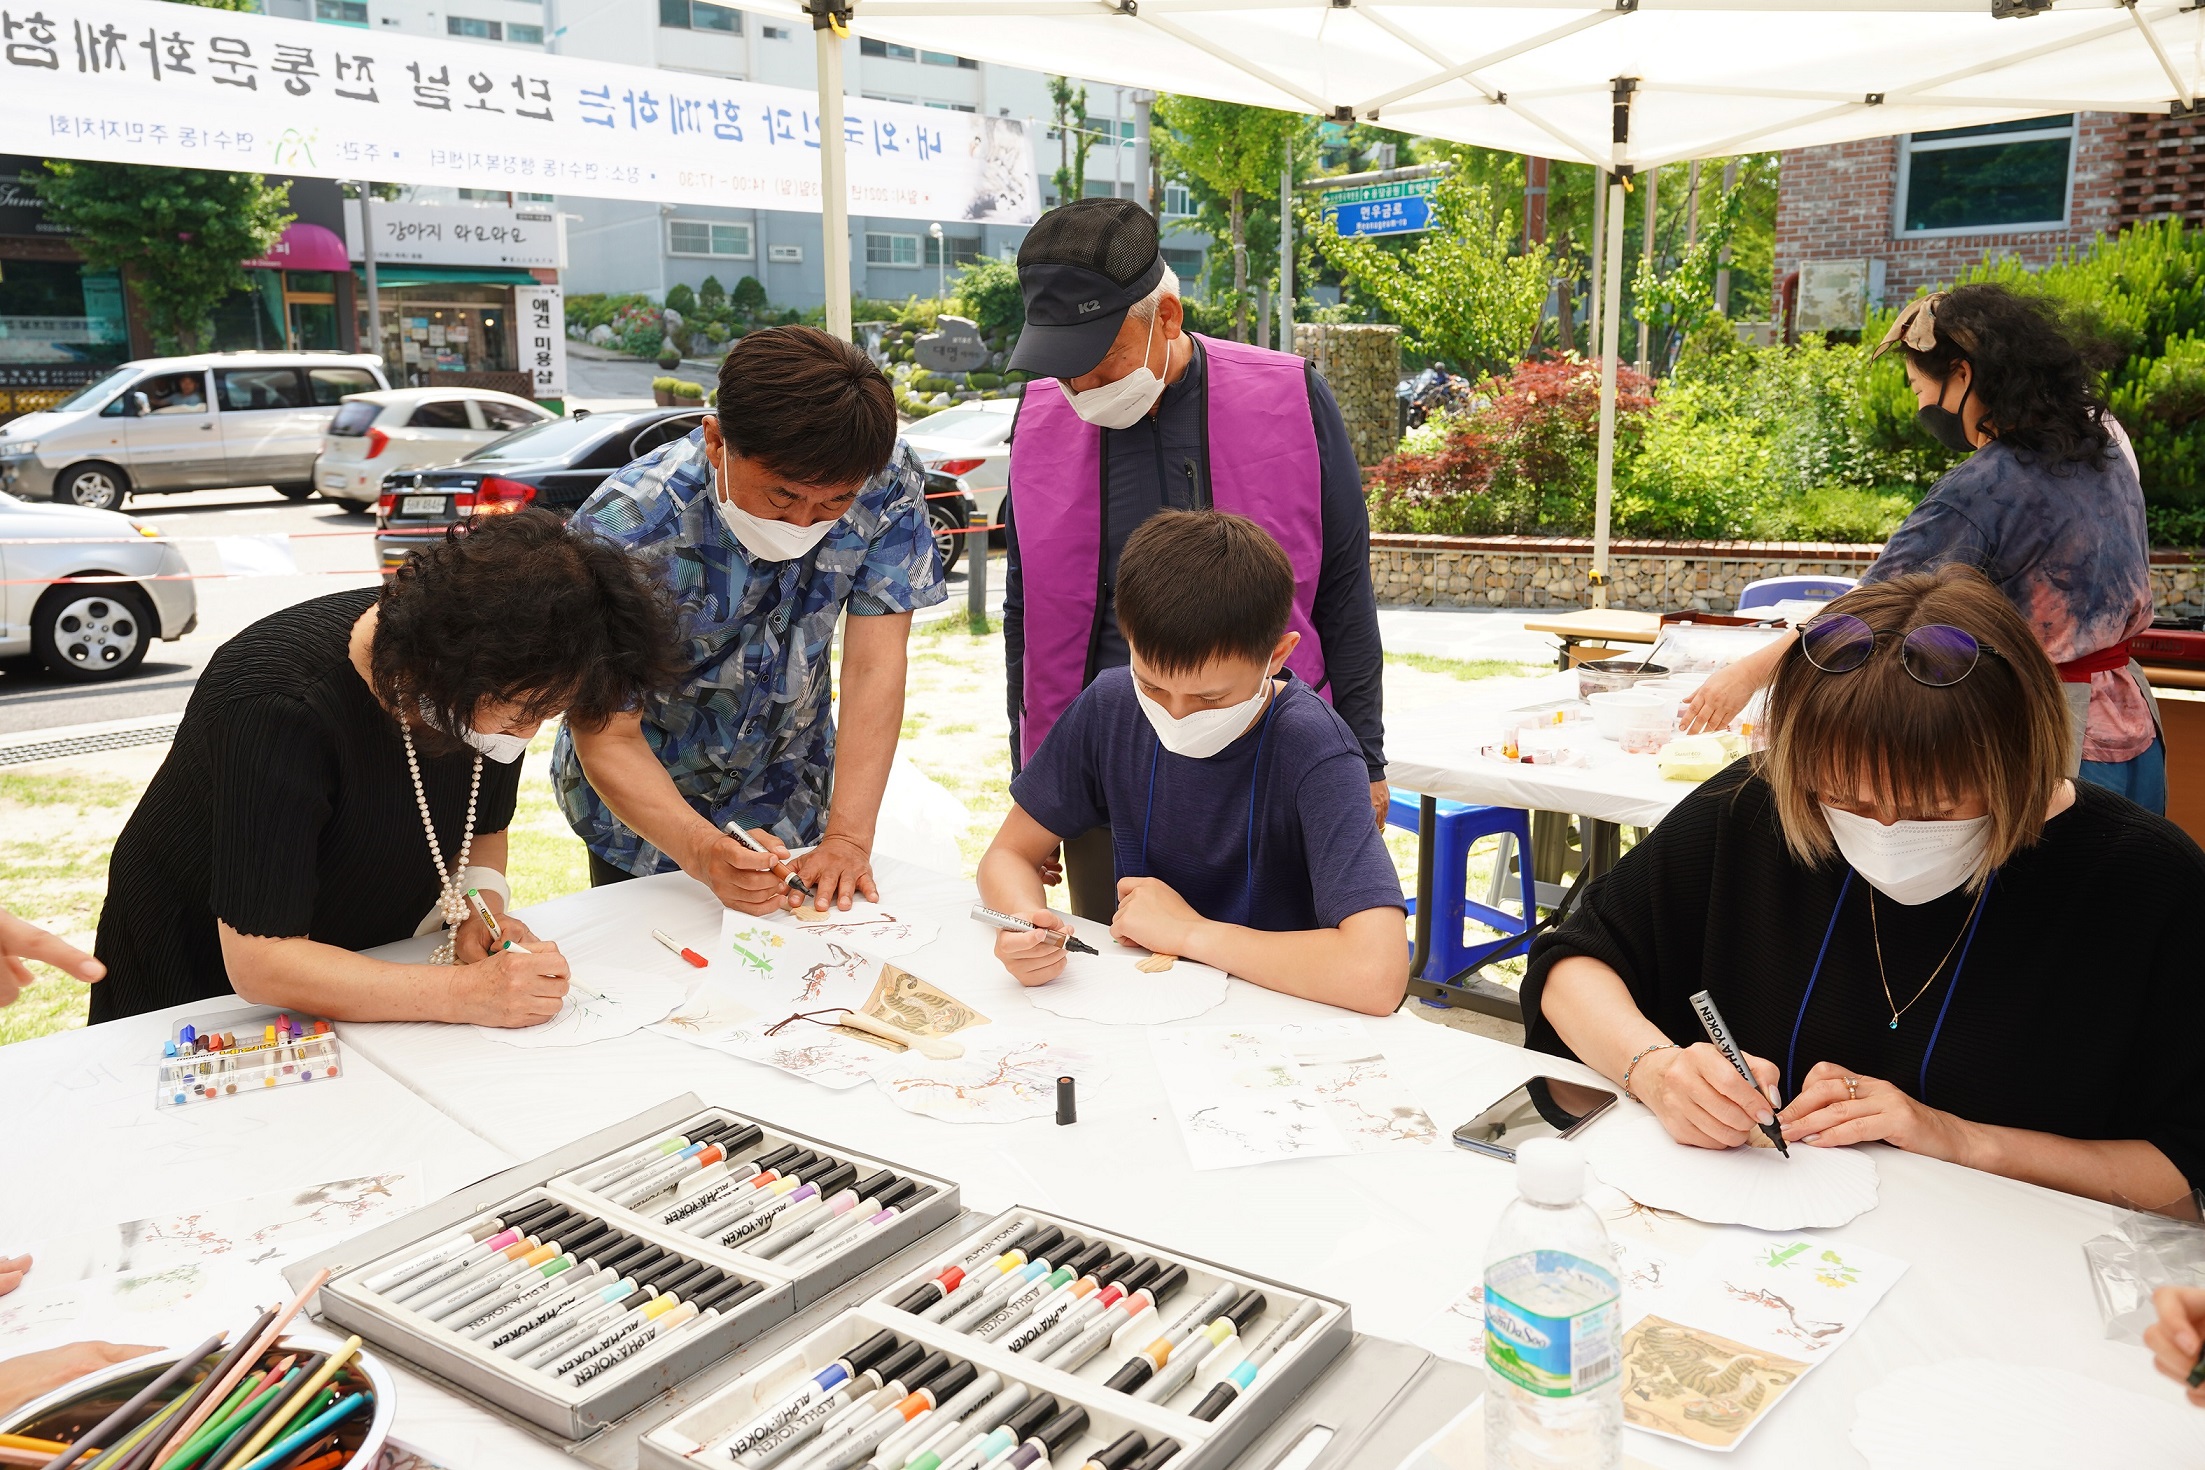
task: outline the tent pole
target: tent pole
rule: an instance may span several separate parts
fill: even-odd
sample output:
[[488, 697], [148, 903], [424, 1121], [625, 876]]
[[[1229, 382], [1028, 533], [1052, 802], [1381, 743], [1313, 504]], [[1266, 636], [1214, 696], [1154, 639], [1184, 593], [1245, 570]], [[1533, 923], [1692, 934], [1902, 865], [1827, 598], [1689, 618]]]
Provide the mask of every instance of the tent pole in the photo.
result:
[[1596, 166], [1593, 182], [1594, 210], [1591, 250], [1590, 302], [1587, 323], [1587, 352], [1596, 356], [1600, 349], [1604, 296], [1607, 203], [1610, 175], [1606, 169]]
[[844, 73], [842, 39], [848, 34], [849, 0], [807, 0], [816, 41], [822, 220], [822, 258], [826, 331], [845, 341], [853, 340], [847, 170], [844, 130]]
[[1625, 185], [1619, 176], [1609, 187], [1605, 255], [1607, 312], [1601, 324], [1600, 396], [1593, 562], [1591, 581], [1591, 607], [1606, 608], [1615, 440], [1621, 280], [1624, 243]]

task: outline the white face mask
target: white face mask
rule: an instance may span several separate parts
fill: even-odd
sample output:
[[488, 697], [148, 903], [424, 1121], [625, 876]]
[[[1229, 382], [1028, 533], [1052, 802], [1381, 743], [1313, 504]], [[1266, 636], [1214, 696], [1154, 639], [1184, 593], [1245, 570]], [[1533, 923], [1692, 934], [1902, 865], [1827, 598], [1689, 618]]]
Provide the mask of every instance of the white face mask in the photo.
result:
[[1989, 816], [1952, 820], [1905, 820], [1890, 825], [1824, 804], [1822, 809], [1839, 852], [1854, 869], [1879, 892], [1901, 905], [1913, 906], [1927, 903], [1960, 887], [1976, 872], [1987, 847], [1990, 831]]
[[[532, 736], [505, 733], [490, 733], [476, 730], [471, 725], [459, 732], [456, 738], [488, 759], [501, 764], [509, 764], [522, 758], [531, 742]], [[425, 700], [420, 707], [422, 721], [432, 729], [443, 730], [442, 723]]]
[[1216, 755], [1249, 729], [1261, 712], [1272, 689], [1272, 675], [1267, 666], [1266, 675], [1252, 698], [1229, 707], [1197, 711], [1177, 719], [1140, 689], [1137, 680], [1134, 687], [1138, 703], [1165, 750], [1177, 755], [1200, 760]]
[[795, 561], [809, 554], [840, 522], [840, 518], [818, 520], [807, 526], [798, 526], [789, 522], [757, 516], [735, 505], [723, 459], [719, 471], [719, 487], [714, 499], [719, 515], [732, 534], [756, 558], [770, 562]]
[[1086, 422], [1107, 429], [1124, 429], [1136, 423], [1151, 409], [1166, 385], [1148, 366], [1147, 357], [1153, 347], [1157, 319], [1152, 317], [1142, 363], [1134, 370], [1118, 380], [1083, 392], [1075, 391], [1062, 379], [1057, 380], [1072, 410]]

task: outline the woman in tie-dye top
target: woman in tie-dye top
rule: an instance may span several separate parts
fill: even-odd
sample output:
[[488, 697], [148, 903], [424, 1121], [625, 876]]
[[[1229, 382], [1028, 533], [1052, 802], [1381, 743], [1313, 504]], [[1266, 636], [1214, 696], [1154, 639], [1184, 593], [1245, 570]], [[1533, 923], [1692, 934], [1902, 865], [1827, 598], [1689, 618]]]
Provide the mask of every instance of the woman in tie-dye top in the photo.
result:
[[[1995, 582], [2020, 611], [2060, 671], [2079, 733], [2080, 777], [2162, 813], [2165, 806], [2165, 761], [2148, 687], [2127, 653], [2128, 639], [2149, 627], [2152, 614], [2143, 500], [2131, 451], [2101, 403], [2080, 354], [2044, 307], [1995, 285], [1974, 285], [1920, 299], [1902, 311], [1876, 352], [1901, 348], [1925, 432], [1968, 457], [1943, 476], [1892, 537], [1863, 580], [1874, 582], [1956, 561], [1975, 566]], [[1725, 724], [1773, 667], [1788, 639], [1715, 675], [1691, 703], [1695, 728]]]

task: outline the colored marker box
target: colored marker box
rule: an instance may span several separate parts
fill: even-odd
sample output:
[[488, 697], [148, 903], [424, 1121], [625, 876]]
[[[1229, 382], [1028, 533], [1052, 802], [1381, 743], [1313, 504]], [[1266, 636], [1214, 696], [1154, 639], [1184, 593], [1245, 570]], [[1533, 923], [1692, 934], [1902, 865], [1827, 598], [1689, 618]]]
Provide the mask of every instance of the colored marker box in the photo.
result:
[[155, 1107], [163, 1110], [198, 1105], [237, 1095], [336, 1079], [342, 1076], [342, 1048], [332, 1025], [328, 1020], [271, 1007], [249, 1007], [179, 1023], [163, 1046], [157, 1069]]

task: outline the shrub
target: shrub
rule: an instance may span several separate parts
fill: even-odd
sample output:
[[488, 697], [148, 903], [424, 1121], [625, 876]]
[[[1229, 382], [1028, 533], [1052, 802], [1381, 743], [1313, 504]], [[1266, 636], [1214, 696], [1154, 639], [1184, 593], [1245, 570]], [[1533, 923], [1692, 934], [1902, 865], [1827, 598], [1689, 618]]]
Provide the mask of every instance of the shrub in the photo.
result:
[[697, 292], [697, 304], [709, 314], [716, 316], [727, 306], [727, 292], [716, 276], [707, 275]]
[[566, 321], [571, 325], [580, 325], [584, 333], [599, 325], [614, 324], [616, 318], [624, 309], [637, 308], [656, 311], [648, 298], [640, 294], [580, 293], [566, 297]]
[[697, 304], [696, 293], [685, 283], [678, 283], [666, 290], [665, 305], [686, 318], [696, 310]]
[[992, 340], [1024, 329], [1024, 306], [1015, 263], [997, 258], [985, 257], [973, 261], [962, 269], [952, 290], [955, 313], [974, 321], [983, 336]]
[[745, 275], [738, 282], [729, 296], [729, 303], [736, 311], [752, 317], [757, 317], [766, 311], [768, 304], [767, 293], [762, 283], [753, 276]]
[[975, 389], [988, 390], [999, 388], [1003, 381], [1000, 375], [986, 372], [974, 372], [966, 375], [967, 386]]

